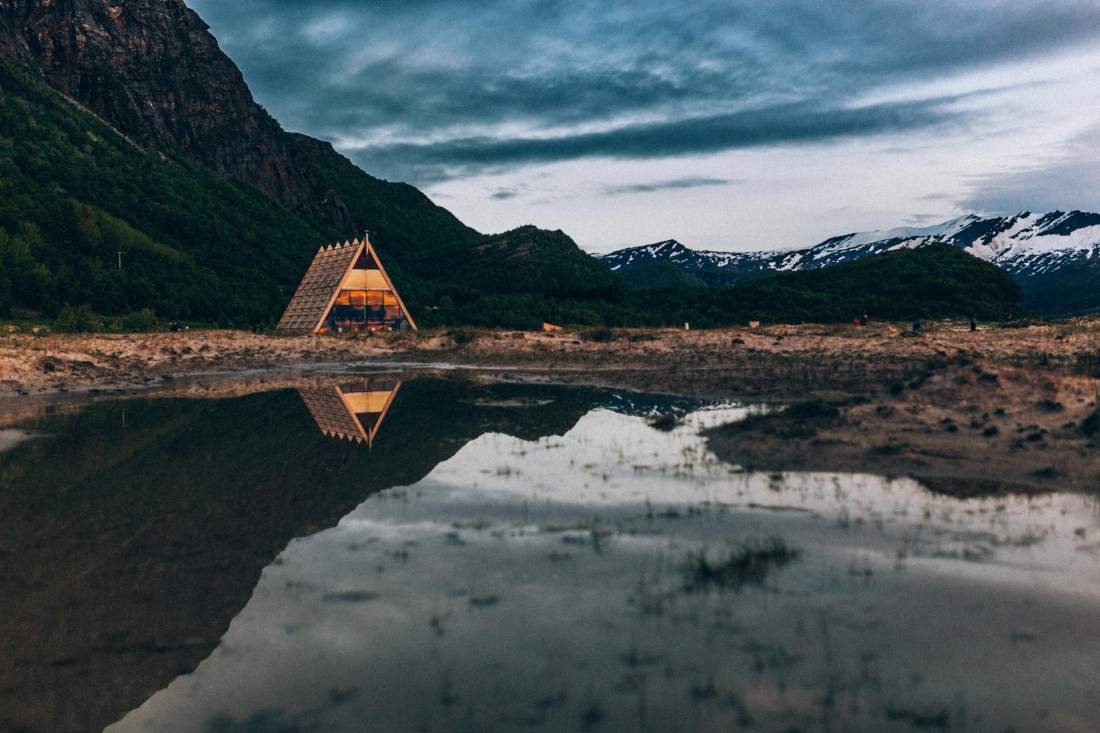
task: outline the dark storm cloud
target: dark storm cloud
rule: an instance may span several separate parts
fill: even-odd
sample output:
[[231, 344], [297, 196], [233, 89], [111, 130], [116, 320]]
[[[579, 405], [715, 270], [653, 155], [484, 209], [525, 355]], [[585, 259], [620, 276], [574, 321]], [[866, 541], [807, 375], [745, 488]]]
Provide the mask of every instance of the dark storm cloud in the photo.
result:
[[[1100, 38], [1100, 5], [1090, 0], [773, 0], [719, 0], [672, 4], [661, 1], [490, 0], [474, 5], [456, 0], [401, 2], [394, 0], [190, 0], [243, 69], [258, 96], [287, 126], [340, 142], [381, 175], [421, 179], [450, 173], [590, 156], [645, 157], [714, 151], [755, 145], [812, 142], [917, 129], [944, 122], [946, 110], [900, 105], [853, 109], [862, 98], [890, 87], [940, 79], [946, 74], [1057, 51]], [[792, 119], [770, 113], [789, 109]]]
[[604, 192], [609, 195], [621, 195], [650, 193], [669, 190], [688, 189], [731, 185], [739, 182], [732, 179], [705, 177], [685, 177], [675, 179], [617, 186], [605, 187]]
[[417, 180], [428, 182], [486, 171], [497, 171], [521, 165], [596, 157], [619, 159], [646, 159], [711, 153], [727, 150], [810, 143], [944, 125], [956, 117], [942, 100], [935, 102], [883, 104], [853, 109], [815, 108], [806, 104], [792, 104], [731, 114], [625, 126], [608, 131], [546, 138], [511, 137], [507, 138], [477, 137], [422, 144], [406, 143], [368, 147], [352, 156], [369, 169], [401, 166]]

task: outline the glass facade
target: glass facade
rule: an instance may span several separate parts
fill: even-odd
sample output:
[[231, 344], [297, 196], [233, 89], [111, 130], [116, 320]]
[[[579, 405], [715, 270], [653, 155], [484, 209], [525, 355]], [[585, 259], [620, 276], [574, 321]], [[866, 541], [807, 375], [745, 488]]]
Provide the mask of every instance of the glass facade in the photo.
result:
[[341, 290], [326, 320], [325, 330], [332, 332], [345, 332], [395, 330], [407, 330], [411, 327], [403, 313], [396, 297], [391, 291], [369, 290]]

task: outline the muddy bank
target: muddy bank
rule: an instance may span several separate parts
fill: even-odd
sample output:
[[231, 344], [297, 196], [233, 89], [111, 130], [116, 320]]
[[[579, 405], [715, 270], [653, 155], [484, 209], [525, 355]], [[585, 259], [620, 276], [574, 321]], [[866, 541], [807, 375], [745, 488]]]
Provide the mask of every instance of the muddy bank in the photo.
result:
[[0, 337], [0, 395], [31, 394], [97, 387], [140, 387], [195, 374], [281, 369], [320, 364], [436, 363], [523, 372], [545, 372], [558, 382], [629, 386], [644, 390], [784, 396], [842, 394], [874, 390], [878, 385], [906, 379], [927, 368], [963, 358], [1001, 367], [1009, 366], [1094, 375], [1100, 367], [1100, 318], [1063, 324], [1009, 329], [983, 329], [975, 333], [951, 324], [933, 324], [915, 338], [902, 326], [887, 324], [861, 329], [845, 326], [795, 326], [686, 332], [671, 330], [596, 330], [550, 333], [455, 330], [408, 334], [380, 334], [369, 338], [279, 337], [228, 331], [194, 331], [180, 334], [8, 336]]
[[785, 410], [709, 431], [709, 446], [722, 458], [756, 470], [851, 472], [913, 477], [934, 491], [960, 496], [1045, 492], [1055, 490], [1097, 491], [1100, 460], [1100, 383], [1094, 378], [1019, 368], [997, 368], [981, 363], [958, 363], [918, 373], [912, 380], [877, 387], [872, 394], [831, 401], [820, 400], [795, 403]]

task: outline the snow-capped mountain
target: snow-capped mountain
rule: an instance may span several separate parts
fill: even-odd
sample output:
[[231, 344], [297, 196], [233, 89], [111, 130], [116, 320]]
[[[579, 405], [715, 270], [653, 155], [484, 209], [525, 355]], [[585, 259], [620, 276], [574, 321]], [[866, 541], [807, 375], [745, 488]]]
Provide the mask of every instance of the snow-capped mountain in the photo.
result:
[[[636, 273], [671, 264], [708, 285], [727, 285], [773, 273], [822, 268], [897, 249], [919, 247], [934, 243], [948, 243], [1005, 269], [1023, 285], [1025, 306], [1041, 312], [1060, 314], [1100, 309], [1100, 214], [1078, 211], [1043, 213], [1023, 212], [1012, 216], [985, 218], [970, 214], [930, 227], [908, 227], [836, 236], [809, 248], [785, 251], [727, 252], [692, 250], [674, 240], [620, 250], [600, 257], [610, 268], [633, 280]], [[648, 276], [645, 285], [654, 286], [653, 278]]]
[[620, 250], [600, 257], [613, 271], [634, 265], [655, 261], [669, 261], [684, 267], [704, 268], [711, 267], [725, 267], [748, 261], [753, 261], [775, 254], [768, 252], [743, 252], [699, 251], [690, 249], [676, 240], [667, 240], [662, 242]]
[[640, 284], [643, 274], [648, 281], [660, 266], [674, 265], [685, 274], [695, 280], [697, 285], [729, 285], [757, 274], [768, 274], [767, 264], [777, 253], [768, 251], [740, 252], [693, 250], [675, 240], [667, 240], [662, 242], [623, 249], [600, 257], [611, 269]]

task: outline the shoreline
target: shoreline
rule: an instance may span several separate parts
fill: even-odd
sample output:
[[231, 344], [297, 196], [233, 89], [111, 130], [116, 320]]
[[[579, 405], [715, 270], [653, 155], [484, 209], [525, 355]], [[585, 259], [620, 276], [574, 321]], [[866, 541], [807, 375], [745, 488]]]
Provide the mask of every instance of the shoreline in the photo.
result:
[[939, 324], [916, 338], [890, 323], [864, 329], [802, 326], [688, 332], [635, 330], [549, 333], [462, 331], [380, 335], [362, 339], [272, 337], [222, 331], [110, 336], [5, 337], [0, 344], [0, 429], [44, 410], [78, 409], [83, 402], [105, 399], [233, 397], [272, 390], [335, 385], [363, 374], [400, 372], [415, 376], [595, 387], [790, 406], [708, 432], [708, 445], [719, 458], [748, 470], [859, 473], [912, 477], [931, 489], [962, 497], [1060, 491], [1096, 492], [1100, 465], [1100, 319], [1068, 325], [970, 331]]
[[950, 324], [933, 324], [916, 337], [899, 324], [876, 324], [860, 329], [850, 326], [775, 326], [759, 329], [735, 328], [685, 332], [671, 329], [599, 329], [546, 333], [453, 329], [414, 334], [379, 334], [366, 338], [268, 336], [232, 331], [105, 335], [58, 334], [41, 337], [20, 334], [0, 336], [0, 398], [87, 389], [137, 388], [204, 374], [246, 375], [265, 371], [345, 369], [397, 366], [553, 373], [572, 383], [595, 377], [618, 386], [636, 385], [639, 389], [716, 390], [726, 393], [798, 397], [833, 392], [850, 393], [907, 378], [911, 373], [962, 359], [996, 366], [1091, 374], [1100, 373], [1100, 319], [1083, 319], [1068, 323], [973, 331]]

